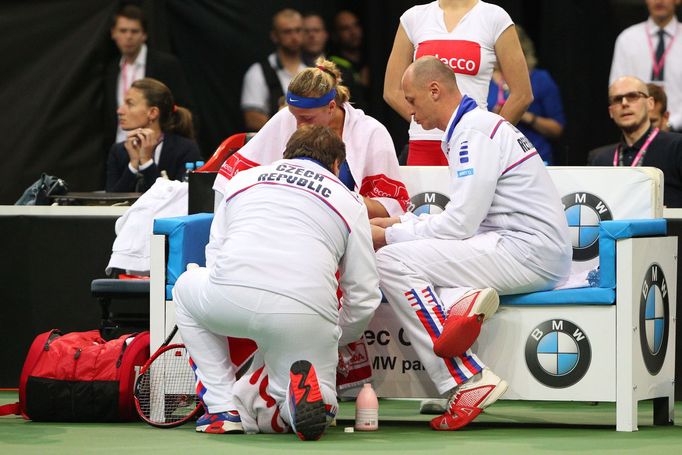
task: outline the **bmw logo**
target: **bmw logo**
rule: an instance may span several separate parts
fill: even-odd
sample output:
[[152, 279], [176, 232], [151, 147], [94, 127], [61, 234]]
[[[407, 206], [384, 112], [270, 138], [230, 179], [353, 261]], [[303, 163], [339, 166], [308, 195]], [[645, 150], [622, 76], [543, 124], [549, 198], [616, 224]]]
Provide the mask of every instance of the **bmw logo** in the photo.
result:
[[572, 193], [563, 197], [562, 201], [567, 219], [573, 247], [573, 261], [587, 261], [597, 257], [599, 252], [598, 234], [599, 232], [599, 222], [612, 219], [611, 211], [601, 199], [594, 195], [589, 193]]
[[663, 271], [658, 264], [652, 264], [647, 271], [643, 282], [640, 297], [639, 327], [641, 348], [645, 365], [650, 374], [655, 375], [661, 370], [666, 356], [669, 327], [669, 304], [667, 284]]
[[532, 375], [540, 382], [548, 387], [563, 388], [571, 386], [579, 381], [584, 376], [588, 369], [591, 361], [591, 349], [589, 341], [583, 330], [573, 323], [566, 320], [548, 320], [536, 326], [528, 336], [525, 349], [526, 363]]
[[433, 192], [423, 192], [425, 193], [420, 193], [412, 197], [410, 203], [408, 210], [418, 216], [424, 213], [429, 214], [437, 214], [442, 212], [449, 201], [449, 198], [441, 193]]

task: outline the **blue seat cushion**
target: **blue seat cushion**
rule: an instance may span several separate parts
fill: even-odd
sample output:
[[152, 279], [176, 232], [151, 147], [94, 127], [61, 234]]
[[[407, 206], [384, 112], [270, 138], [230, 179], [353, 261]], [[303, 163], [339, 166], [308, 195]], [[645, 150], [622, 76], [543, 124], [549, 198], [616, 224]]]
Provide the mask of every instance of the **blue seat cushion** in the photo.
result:
[[543, 291], [525, 294], [501, 296], [501, 305], [555, 305], [588, 304], [602, 305], [615, 303], [616, 271], [616, 240], [635, 237], [666, 235], [667, 229], [666, 219], [638, 219], [636, 220], [620, 220], [604, 221], [600, 223], [599, 234], [599, 252], [600, 256], [599, 287], [591, 287]]
[[610, 305], [615, 303], [615, 290], [610, 288], [587, 287], [583, 288], [542, 291], [524, 294], [508, 295], [500, 296], [500, 303], [503, 305], [573, 305], [577, 304], [592, 305]]

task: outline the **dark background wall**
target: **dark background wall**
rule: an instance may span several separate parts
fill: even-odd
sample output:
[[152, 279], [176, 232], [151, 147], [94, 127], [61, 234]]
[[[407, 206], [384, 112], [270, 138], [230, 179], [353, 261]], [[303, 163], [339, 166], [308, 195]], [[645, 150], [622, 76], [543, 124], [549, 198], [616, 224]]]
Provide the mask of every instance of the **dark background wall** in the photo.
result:
[[[18, 387], [21, 369], [33, 339], [40, 333], [56, 328], [64, 332], [92, 330], [99, 327], [101, 311], [96, 300], [90, 295], [90, 284], [93, 279], [104, 277], [104, 269], [108, 263], [115, 235], [114, 230], [115, 216], [47, 216], [5, 215], [0, 217], [0, 236], [3, 240], [0, 264], [0, 292], [3, 304], [0, 319], [0, 332], [6, 342], [0, 344], [0, 388]], [[122, 309], [117, 306], [114, 311], [140, 311], [131, 309]], [[138, 300], [138, 308], [149, 307]]]
[[[110, 0], [4, 0], [0, 5], [0, 55], [4, 56], [0, 76], [0, 160], [0, 204], [12, 204], [43, 171], [66, 179], [72, 192], [102, 189], [107, 148], [101, 142], [101, 84], [103, 66], [116, 55], [109, 36], [110, 17], [119, 4]], [[361, 17], [365, 30], [367, 53], [372, 72], [371, 113], [388, 127], [399, 150], [405, 142], [407, 125], [382, 101], [383, 74], [400, 16], [410, 6], [427, 1], [387, 0], [332, 0], [323, 2], [315, 0], [265, 0], [254, 2], [242, 0], [139, 0], [149, 18], [149, 46], [176, 54], [184, 66], [197, 107], [200, 146], [206, 158], [225, 137], [242, 130], [239, 102], [242, 76], [252, 62], [271, 51], [269, 36], [270, 16], [287, 5], [301, 10], [316, 10], [329, 19], [340, 8], [352, 9]], [[618, 32], [625, 27], [647, 17], [644, 1], [635, 0], [490, 0], [505, 8], [516, 22], [524, 26], [536, 44], [541, 67], [551, 71], [561, 88], [568, 122], [558, 159], [559, 164], [582, 165], [590, 148], [616, 140], [617, 134], [607, 115], [605, 101], [613, 43]]]

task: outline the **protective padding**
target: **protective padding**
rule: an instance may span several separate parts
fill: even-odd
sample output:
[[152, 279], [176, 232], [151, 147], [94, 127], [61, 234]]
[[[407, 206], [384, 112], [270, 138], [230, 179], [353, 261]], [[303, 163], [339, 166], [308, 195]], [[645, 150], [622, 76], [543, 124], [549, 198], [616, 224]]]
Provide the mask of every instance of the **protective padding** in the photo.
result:
[[209, 239], [210, 228], [213, 218], [213, 214], [203, 213], [181, 217], [157, 219], [154, 222], [154, 233], [167, 236], [168, 254], [166, 277], [166, 300], [172, 300], [172, 289], [179, 276], [185, 271], [188, 263], [195, 263], [201, 266], [205, 266], [205, 248]]
[[664, 236], [667, 232], [667, 221], [663, 218], [658, 218], [654, 219], [637, 219], [604, 221], [600, 223], [599, 234], [600, 268], [600, 288], [615, 288], [616, 284], [616, 260], [615, 256], [616, 246], [616, 241], [619, 239], [639, 237]]

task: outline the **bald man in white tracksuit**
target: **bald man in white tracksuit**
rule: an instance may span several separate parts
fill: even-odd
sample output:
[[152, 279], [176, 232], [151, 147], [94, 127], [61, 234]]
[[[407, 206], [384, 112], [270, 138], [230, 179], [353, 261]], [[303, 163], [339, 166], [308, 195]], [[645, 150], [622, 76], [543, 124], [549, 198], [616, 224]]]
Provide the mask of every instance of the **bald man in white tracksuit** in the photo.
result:
[[[195, 364], [203, 401], [211, 415], [239, 414], [245, 432], [280, 432], [297, 423], [286, 404], [291, 391], [287, 389], [292, 365], [302, 358], [314, 366], [325, 411], [333, 414], [337, 407], [335, 387], [338, 346], [359, 339], [381, 300], [367, 213], [361, 197], [347, 189], [335, 175], [314, 159], [299, 156], [241, 172], [227, 183], [223, 199], [215, 214], [207, 250], [207, 267], [186, 271], [174, 287], [178, 327]], [[255, 341], [264, 358], [265, 368], [245, 377], [235, 387], [235, 371], [230, 361], [225, 336], [249, 338]], [[235, 425], [229, 423], [219, 424], [218, 433], [242, 429]], [[340, 274], [338, 283], [343, 291], [341, 310], [336, 295], [338, 270]]]
[[396, 218], [374, 221], [375, 248], [386, 244], [376, 253], [381, 288], [407, 331], [412, 345], [440, 393], [455, 390], [446, 413], [432, 421], [431, 426], [438, 430], [455, 430], [465, 425], [504, 393], [507, 383], [493, 374], [469, 348], [474, 339], [457, 355], [440, 357], [433, 352], [441, 348], [437, 342], [450, 320], [479, 312], [473, 307], [483, 300], [490, 303], [488, 310], [480, 310], [481, 316], [488, 317], [497, 309], [498, 294], [514, 294], [550, 289], [568, 277], [572, 253], [567, 224], [559, 196], [535, 148], [515, 127], [499, 116], [479, 108], [473, 99], [459, 94], [452, 72], [434, 57], [425, 57], [410, 65], [403, 78], [403, 88], [416, 120], [431, 128], [435, 126], [445, 130], [442, 149], [449, 161], [451, 199], [442, 213], [417, 217], [411, 214]]

